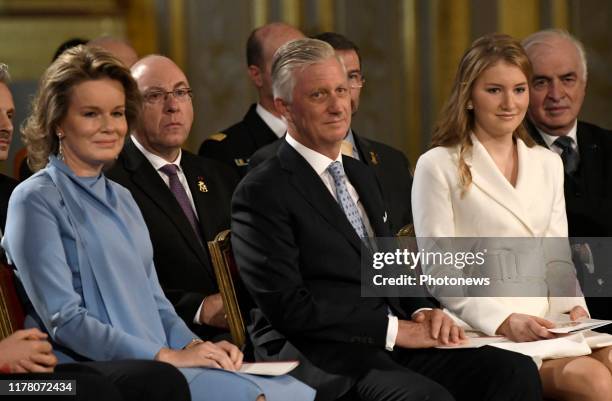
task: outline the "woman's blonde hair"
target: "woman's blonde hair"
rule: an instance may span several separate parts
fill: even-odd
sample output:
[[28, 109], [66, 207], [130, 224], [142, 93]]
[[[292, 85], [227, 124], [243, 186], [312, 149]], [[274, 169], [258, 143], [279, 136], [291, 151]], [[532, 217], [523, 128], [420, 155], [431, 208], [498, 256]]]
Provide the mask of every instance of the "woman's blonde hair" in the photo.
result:
[[117, 81], [122, 85], [125, 95], [126, 118], [128, 126], [128, 132], [134, 128], [137, 124], [141, 107], [141, 97], [136, 83], [133, 79], [129, 70], [119, 61], [109, 53], [101, 49], [80, 45], [67, 50], [48, 67], [41, 79], [37, 94], [34, 99], [31, 106], [31, 113], [25, 122], [21, 130], [23, 142], [26, 144], [28, 153], [28, 165], [32, 171], [37, 171], [46, 166], [50, 154], [57, 154], [59, 146], [59, 140], [57, 136], [58, 127], [67, 114], [73, 87], [85, 81], [104, 79], [109, 79]]
[[[525, 75], [529, 83], [532, 75], [532, 67], [524, 50], [516, 39], [504, 34], [489, 34], [475, 40], [464, 54], [460, 62], [451, 93], [447, 101], [441, 110], [440, 117], [435, 126], [433, 134], [431, 147], [443, 146], [447, 147], [460, 145], [458, 169], [460, 183], [463, 191], [467, 190], [472, 180], [471, 172], [464, 159], [465, 154], [470, 151], [473, 145], [470, 138], [470, 133], [474, 128], [474, 111], [468, 108], [474, 83], [485, 70], [501, 61], [519, 68]], [[535, 143], [521, 123], [512, 135], [523, 140], [531, 148]]]

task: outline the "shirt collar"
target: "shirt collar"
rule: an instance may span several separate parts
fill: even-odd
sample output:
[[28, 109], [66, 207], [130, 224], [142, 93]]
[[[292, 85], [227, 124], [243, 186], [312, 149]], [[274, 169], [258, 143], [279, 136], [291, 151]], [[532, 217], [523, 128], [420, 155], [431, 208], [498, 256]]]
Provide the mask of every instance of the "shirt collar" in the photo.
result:
[[[550, 135], [541, 130], [540, 128], [536, 126], [536, 128], [539, 133], [544, 140], [546, 144], [549, 148], [553, 145], [554, 141], [560, 136], [556, 136]], [[566, 136], [572, 138], [573, 142], [574, 149], [577, 145], [577, 121], [576, 119], [573, 126], [570, 130]]]
[[289, 132], [287, 132], [285, 139], [289, 145], [295, 149], [308, 163], [320, 177], [324, 173], [332, 162], [337, 161], [342, 162], [342, 155], [340, 151], [335, 160], [334, 160], [303, 145], [293, 138]]
[[287, 130], [287, 123], [284, 117], [279, 118], [264, 108], [261, 104], [257, 103], [256, 112], [274, 133], [279, 139], [284, 135]]
[[355, 138], [353, 134], [352, 128], [349, 128], [347, 135], [344, 140], [348, 142], [352, 145], [352, 157], [360, 161], [359, 152], [357, 148]]
[[[152, 153], [145, 148], [137, 139], [133, 134], [131, 138], [136, 147], [139, 149], [156, 170], [158, 170], [167, 164], [169, 164], [169, 162], [159, 156]], [[177, 158], [171, 163], [176, 165], [180, 172], [181, 168], [181, 163], [182, 151], [180, 148]]]

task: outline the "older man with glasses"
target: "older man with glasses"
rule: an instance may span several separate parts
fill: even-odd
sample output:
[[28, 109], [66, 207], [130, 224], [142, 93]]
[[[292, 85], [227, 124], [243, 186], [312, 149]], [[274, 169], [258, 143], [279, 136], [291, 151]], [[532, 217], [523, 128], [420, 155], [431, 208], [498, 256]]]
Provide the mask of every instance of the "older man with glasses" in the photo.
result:
[[173, 61], [163, 56], [152, 55], [144, 58], [132, 66], [131, 71], [143, 95], [142, 123], [127, 142], [117, 162], [106, 175], [129, 189], [141, 209], [149, 230], [154, 249], [154, 261], [162, 287], [178, 313], [195, 333], [207, 339], [220, 339], [228, 336], [224, 307], [219, 293], [206, 244], [219, 232], [229, 227], [231, 194], [239, 178], [231, 168], [216, 161], [200, 157], [181, 149], [189, 135], [193, 120], [192, 91], [185, 75]]

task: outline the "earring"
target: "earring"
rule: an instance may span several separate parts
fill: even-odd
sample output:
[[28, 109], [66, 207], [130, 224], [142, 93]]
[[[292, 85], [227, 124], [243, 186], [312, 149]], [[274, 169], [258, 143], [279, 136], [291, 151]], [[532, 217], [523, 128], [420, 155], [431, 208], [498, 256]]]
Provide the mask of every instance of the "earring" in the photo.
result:
[[60, 132], [58, 132], [57, 135], [59, 141], [58, 142], [57, 160], [63, 161], [64, 159], [63, 148], [62, 144], [63, 134]]
[[474, 108], [472, 103], [470, 101], [467, 105], [466, 109], [469, 110], [473, 110], [473, 108]]

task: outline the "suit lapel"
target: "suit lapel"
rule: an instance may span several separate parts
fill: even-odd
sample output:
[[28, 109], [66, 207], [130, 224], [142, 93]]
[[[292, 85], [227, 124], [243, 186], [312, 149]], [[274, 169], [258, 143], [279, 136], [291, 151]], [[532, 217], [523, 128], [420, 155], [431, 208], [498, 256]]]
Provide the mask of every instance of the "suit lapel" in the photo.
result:
[[214, 224], [207, 224], [214, 216], [215, 211], [222, 210], [223, 205], [219, 205], [219, 200], [215, 195], [216, 188], [211, 188], [210, 183], [207, 179], [207, 172], [203, 171], [196, 165], [192, 163], [186, 152], [183, 152], [183, 157], [181, 162], [181, 166], [185, 174], [194, 202], [199, 221], [199, 226], [204, 239], [209, 238], [214, 238], [218, 233], [213, 231], [215, 226]]
[[199, 241], [188, 220], [174, 196], [162, 179], [145, 157], [136, 147], [131, 140], [128, 140], [122, 153], [126, 160], [125, 167], [130, 172], [132, 181], [149, 197], [177, 228], [185, 240], [198, 256], [204, 265], [208, 265], [207, 255], [204, 252], [203, 246]]
[[528, 132], [534, 141], [538, 144], [547, 148], [549, 148], [548, 147], [544, 139], [535, 126], [529, 119], [525, 119], [524, 121], [525, 127]]
[[291, 173], [291, 183], [307, 202], [311, 204], [314, 210], [318, 213], [346, 238], [357, 251], [360, 252], [362, 241], [354, 230], [340, 206], [336, 201], [320, 178], [304, 158], [287, 143], [285, 142], [280, 145], [278, 152], [278, 156], [284, 169]]
[[494, 201], [498, 203], [505, 208], [521, 221], [528, 230], [533, 233], [533, 229], [530, 223], [519, 195], [520, 192], [526, 191], [533, 187], [532, 176], [529, 167], [530, 161], [522, 141], [518, 140], [518, 166], [517, 188], [513, 187], [498, 169], [493, 160], [484, 147], [473, 134], [472, 139], [473, 145], [471, 155], [467, 155], [465, 160], [467, 164], [471, 166], [472, 183], [488, 195]]
[[372, 160], [374, 157], [378, 157], [376, 153], [371, 146], [371, 144], [364, 138], [362, 138], [355, 133], [355, 131], [352, 131], [354, 140], [358, 151], [360, 159], [367, 165], [377, 170], [376, 165], [378, 164], [374, 164]]
[[380, 195], [376, 190], [378, 186], [376, 179], [371, 173], [369, 169], [360, 162], [350, 157], [343, 156], [343, 162], [346, 174], [350, 182], [356, 189], [367, 215], [375, 235], [378, 236], [386, 236], [388, 233], [388, 229], [385, 225], [383, 218], [385, 212], [382, 199]]

